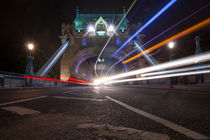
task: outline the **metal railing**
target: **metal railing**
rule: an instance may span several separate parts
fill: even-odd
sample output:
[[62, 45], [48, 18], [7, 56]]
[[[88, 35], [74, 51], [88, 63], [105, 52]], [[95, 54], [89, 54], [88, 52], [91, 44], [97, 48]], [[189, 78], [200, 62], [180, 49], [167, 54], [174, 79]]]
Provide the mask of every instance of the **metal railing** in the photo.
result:
[[70, 86], [74, 86], [78, 84], [64, 82], [60, 81], [45, 80], [39, 79], [34, 79], [24, 78], [24, 74], [15, 73], [11, 72], [0, 71], [0, 88], [9, 88], [26, 87], [59, 87]]

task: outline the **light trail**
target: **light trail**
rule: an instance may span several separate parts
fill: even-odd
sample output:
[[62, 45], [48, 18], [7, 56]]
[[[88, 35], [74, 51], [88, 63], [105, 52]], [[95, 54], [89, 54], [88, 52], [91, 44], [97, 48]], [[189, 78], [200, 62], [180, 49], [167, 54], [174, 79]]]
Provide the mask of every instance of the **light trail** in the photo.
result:
[[64, 42], [61, 46], [50, 58], [42, 67], [37, 73], [37, 75], [42, 76], [43, 76], [47, 75], [52, 68], [62, 55], [68, 47], [70, 43], [70, 41], [68, 40]]
[[124, 64], [129, 62], [133, 60], [138, 58], [143, 55], [143, 53], [148, 53], [168, 43], [169, 43], [169, 42], [184, 36], [185, 35], [186, 35], [193, 32], [194, 31], [195, 31], [210, 24], [210, 18], [209, 18], [205, 20], [185, 30], [165, 40], [153, 46], [146, 50], [142, 53], [140, 53], [122, 62], [124, 63]]
[[[180, 24], [187, 20], [193, 16], [209, 6], [210, 4], [209, 4], [207, 5], [206, 5], [197, 10], [190, 15], [186, 17], [172, 26], [167, 29], [159, 34], [159, 35], [156, 36], [149, 41], [145, 43], [142, 45], [140, 46], [143, 47], [159, 37], [165, 33], [169, 31]], [[137, 51], [137, 49], [136, 49], [132, 51], [125, 56], [117, 62], [110, 67], [106, 74], [106, 76], [107, 76], [109, 72], [110, 72], [113, 67], [122, 61], [131, 54]]]
[[167, 4], [157, 13], [148, 21], [135, 33], [119, 48], [112, 56], [112, 57], [116, 55], [124, 46], [125, 48], [125, 44], [126, 45], [134, 38], [143, 30], [149, 25], [163, 13], [177, 1], [178, 0], [172, 0]]
[[81, 56], [86, 63], [90, 69], [93, 74], [94, 72], [93, 70], [87, 61], [83, 56], [80, 49], [79, 48], [75, 42], [74, 38], [71, 36], [72, 40], [72, 43], [75, 44], [76, 47]]
[[169, 70], [165, 71], [155, 72], [143, 74], [142, 73], [141, 77], [146, 77], [150, 76], [159, 75], [173, 73], [182, 72], [187, 71], [198, 70], [203, 69], [210, 68], [210, 65], [205, 65], [203, 66], [196, 66], [184, 68]]
[[134, 43], [138, 49], [142, 52], [145, 58], [149, 63], [151, 65], [155, 65], [155, 64], [151, 59], [145, 52], [144, 54], [144, 49], [143, 51], [142, 46], [141, 48], [135, 40]]
[[93, 83], [88, 82], [90, 83], [85, 82], [85, 83], [84, 82], [72, 81], [67, 81], [58, 79], [46, 78], [42, 77], [38, 77], [25, 75], [24, 74], [23, 78], [30, 79], [42, 80], [51, 81], [63, 82], [68, 83], [81, 84], [85, 84], [91, 85]]
[[95, 84], [99, 84], [107, 82], [113, 80], [123, 78], [140, 74], [156, 71], [160, 70], [173, 68], [180, 67], [197, 63], [204, 62], [210, 60], [210, 52], [205, 52], [207, 53], [203, 53], [196, 55], [187, 57], [172, 61], [160, 64], [153, 66], [132, 71], [120, 74], [113, 76], [108, 77], [99, 79], [94, 81]]
[[116, 80], [104, 83], [106, 84], [119, 83], [126, 82], [135, 81], [150, 80], [165, 78], [176, 77], [181, 76], [185, 76], [194, 75], [203, 74], [210, 73], [210, 70], [200, 70], [202, 71], [197, 71], [187, 72], [172, 74], [162, 75], [149, 77], [139, 78], [130, 79], [120, 80]]
[[101, 56], [108, 44], [115, 33], [125, 18], [132, 8], [136, 2], [138, 0], [134, 0], [134, 1], [126, 13], [121, 20], [117, 26], [114, 30], [107, 42], [101, 51], [95, 63], [94, 68], [95, 74], [97, 78], [98, 76], [96, 68], [98, 62]]
[[[155, 64], [150, 57], [146, 54], [144, 54], [145, 59], [152, 65], [156, 65]], [[136, 45], [137, 49], [134, 50], [134, 51], [139, 50], [142, 52], [144, 52], [143, 47], [143, 45], [139, 46], [135, 40], [134, 43]], [[112, 65], [106, 73], [105, 76], [106, 78], [107, 75], [113, 67], [123, 60], [125, 57], [123, 58], [115, 63], [115, 64]], [[101, 76], [102, 74], [102, 73], [106, 65], [107, 64], [105, 64], [102, 69], [101, 72]], [[134, 52], [132, 51], [132, 52], [128, 54], [130, 54]], [[157, 65], [157, 60], [156, 63]]]
[[63, 79], [73, 81], [86, 83], [90, 83], [90, 82], [82, 80], [71, 78], [60, 76], [58, 77], [61, 79]]

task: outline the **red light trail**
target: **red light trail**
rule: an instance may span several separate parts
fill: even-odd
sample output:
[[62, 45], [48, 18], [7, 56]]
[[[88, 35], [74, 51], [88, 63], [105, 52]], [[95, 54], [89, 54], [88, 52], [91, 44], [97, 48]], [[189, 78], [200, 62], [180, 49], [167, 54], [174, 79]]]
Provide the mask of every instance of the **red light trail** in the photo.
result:
[[[42, 77], [38, 77], [25, 75], [22, 77], [28, 79], [44, 80], [51, 81], [64, 82], [68, 83], [83, 84], [92, 84], [89, 82], [85, 81], [71, 78], [70, 77], [68, 81], [58, 79], [46, 78]], [[70, 81], [71, 80], [73, 81]]]

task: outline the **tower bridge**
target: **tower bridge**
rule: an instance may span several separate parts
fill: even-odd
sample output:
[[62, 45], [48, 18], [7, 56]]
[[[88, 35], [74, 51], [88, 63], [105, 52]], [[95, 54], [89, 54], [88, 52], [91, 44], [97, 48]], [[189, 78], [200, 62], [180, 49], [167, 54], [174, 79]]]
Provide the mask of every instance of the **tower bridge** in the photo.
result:
[[[61, 27], [61, 34], [60, 38], [62, 43], [70, 36], [71, 40], [71, 46], [67, 49], [63, 55], [62, 60], [61, 58], [60, 73], [61, 77], [74, 77], [88, 80], [92, 80], [95, 75], [93, 71], [94, 63], [95, 63], [100, 52], [104, 46], [107, 42], [114, 31], [116, 26], [118, 25], [125, 14], [125, 9], [123, 8], [122, 14], [83, 14], [79, 13], [79, 9], [77, 7], [76, 12], [75, 20], [71, 23], [63, 23]], [[96, 69], [99, 74], [102, 68], [102, 67], [109, 58], [119, 47], [124, 42], [130, 37], [130, 30], [134, 30], [135, 25], [130, 25], [128, 20], [126, 17], [121, 23], [110, 41], [107, 46], [108, 47], [105, 52], [102, 58], [100, 59]], [[117, 65], [112, 71], [114, 73], [130, 70], [128, 65], [122, 63]], [[132, 41], [125, 50], [124, 48], [120, 53], [121, 57], [125, 55], [130, 51], [129, 49], [133, 49]], [[120, 59], [119, 56], [113, 56], [112, 63], [116, 62]], [[136, 37], [141, 40], [143, 36], [141, 34]], [[105, 67], [104, 71], [107, 71], [107, 67]]]
[[[13, 72], [0, 71], [0, 140], [21, 139], [44, 139], [48, 140], [57, 139], [94, 140], [98, 139], [143, 140], [210, 140], [210, 47], [209, 36], [210, 14], [209, 10], [210, 2], [199, 1], [167, 0], [140, 1], [116, 0], [110, 3], [106, 0], [95, 1], [94, 5], [89, 1], [69, 0], [65, 2], [55, 1], [39, 1], [18, 1], [18, 5], [10, 2], [10, 11], [5, 10], [5, 20], [1, 21], [7, 24], [2, 31], [9, 34], [8, 39], [1, 49], [2, 54], [18, 60], [19, 65], [11, 62], [9, 58], [4, 60], [6, 65], [12, 65], [15, 69], [24, 63], [20, 51], [20, 47], [26, 47], [28, 52], [25, 74]], [[48, 32], [51, 24], [53, 19], [60, 20], [58, 15], [66, 16], [63, 12], [68, 13], [67, 17], [75, 14], [73, 23], [62, 23], [60, 36], [61, 44], [40, 69], [36, 62], [43, 63], [42, 55], [46, 55], [50, 48], [46, 48], [40, 51], [47, 41], [51, 45], [57, 42], [50, 40], [54, 32]], [[98, 10], [101, 6], [107, 10], [117, 9], [126, 4], [127, 12], [124, 7], [120, 13], [92, 14], [80, 12], [78, 8], [72, 13], [75, 4]], [[35, 39], [23, 45], [19, 46], [22, 36], [28, 32], [31, 35], [27, 37]], [[51, 75], [50, 71], [60, 59], [60, 74]], [[10, 27], [18, 16], [17, 29]], [[10, 45], [9, 41], [17, 45], [15, 50]], [[9, 51], [2, 53], [7, 46]], [[142, 21], [142, 23], [130, 24], [134, 22]], [[46, 37], [46, 31], [51, 35]], [[17, 53], [17, 58], [12, 52]], [[14, 12], [12, 16], [8, 13]], [[19, 26], [22, 20], [23, 25]], [[129, 17], [130, 21], [124, 17]], [[37, 15], [39, 10], [41, 14]], [[6, 36], [1, 41], [8, 37]]]

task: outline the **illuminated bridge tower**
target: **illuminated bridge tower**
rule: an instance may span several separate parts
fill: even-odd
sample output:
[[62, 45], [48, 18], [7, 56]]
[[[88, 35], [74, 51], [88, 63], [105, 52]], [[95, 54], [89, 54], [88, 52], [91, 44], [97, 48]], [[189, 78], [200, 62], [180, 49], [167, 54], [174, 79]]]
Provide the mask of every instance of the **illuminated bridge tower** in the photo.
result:
[[[72, 24], [68, 24], [62, 23], [62, 29], [60, 38], [63, 43], [66, 38], [70, 36], [71, 44], [62, 57], [61, 62], [61, 77], [70, 77], [83, 79], [87, 80], [91, 80], [95, 75], [93, 71], [96, 60], [100, 52], [110, 37], [112, 33], [118, 24], [125, 14], [125, 8], [122, 14], [80, 14], [78, 7], [76, 10], [76, 15], [75, 19]], [[103, 66], [114, 52], [118, 48], [129, 38], [129, 29], [128, 20], [125, 18], [114, 35], [110, 41], [97, 66], [97, 72], [99, 73]], [[131, 42], [127, 47], [120, 52], [118, 56], [115, 56], [112, 60], [112, 62], [116, 62], [128, 52], [134, 48]], [[116, 73], [129, 70], [127, 66], [122, 64], [118, 64], [111, 72]], [[107, 66], [104, 70], [105, 73], [109, 67]]]

